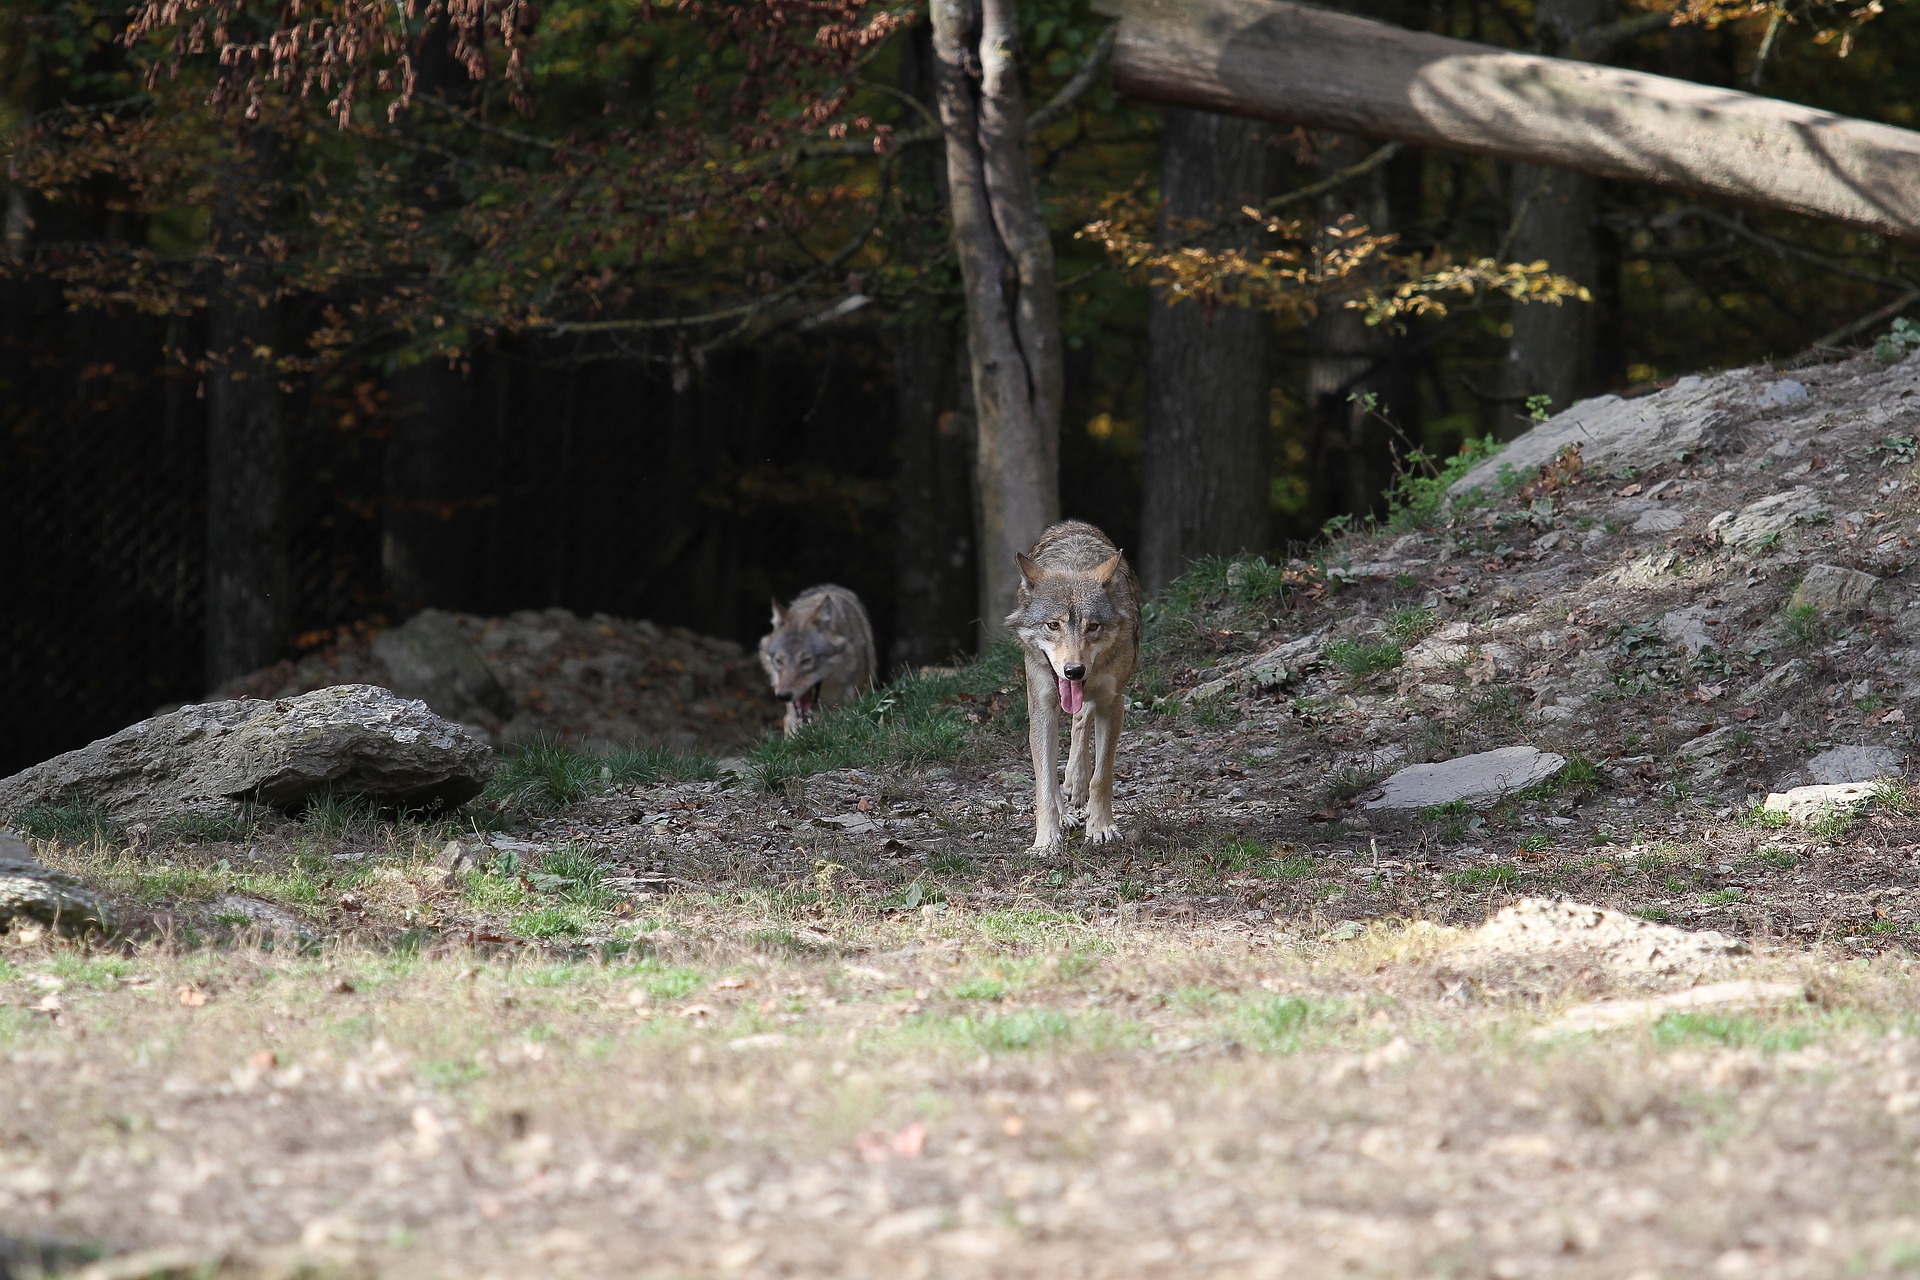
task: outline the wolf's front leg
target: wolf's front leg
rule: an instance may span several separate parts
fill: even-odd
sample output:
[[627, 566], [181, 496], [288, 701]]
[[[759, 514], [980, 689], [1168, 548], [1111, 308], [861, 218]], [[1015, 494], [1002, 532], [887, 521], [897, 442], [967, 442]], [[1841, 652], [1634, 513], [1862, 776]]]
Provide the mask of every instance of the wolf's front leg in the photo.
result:
[[1096, 845], [1122, 841], [1126, 835], [1115, 823], [1113, 808], [1113, 780], [1116, 751], [1124, 716], [1124, 699], [1117, 693], [1090, 706], [1088, 716], [1091, 721], [1093, 769], [1088, 801], [1087, 844]]
[[1061, 821], [1066, 828], [1077, 828], [1085, 822], [1092, 768], [1092, 758], [1089, 747], [1091, 708], [1084, 708], [1072, 718], [1069, 752], [1066, 767], [1065, 796]]
[[1029, 715], [1030, 722], [1029, 743], [1035, 774], [1035, 840], [1030, 852], [1045, 854], [1058, 852], [1062, 846], [1058, 752], [1060, 710], [1057, 699], [1057, 683], [1049, 663], [1029, 657], [1027, 664]]

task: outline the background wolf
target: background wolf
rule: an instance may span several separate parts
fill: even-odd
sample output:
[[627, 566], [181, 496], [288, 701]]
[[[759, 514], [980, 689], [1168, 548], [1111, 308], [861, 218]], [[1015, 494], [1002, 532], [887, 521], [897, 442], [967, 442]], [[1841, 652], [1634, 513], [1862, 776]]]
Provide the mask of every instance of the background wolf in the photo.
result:
[[773, 631], [761, 640], [760, 655], [776, 696], [788, 703], [783, 729], [790, 736], [809, 721], [818, 709], [851, 700], [872, 686], [876, 672], [875, 647], [869, 618], [859, 598], [847, 588], [826, 584], [805, 590], [786, 607], [774, 601], [772, 615]]
[[[1124, 688], [1139, 662], [1140, 594], [1136, 578], [1118, 548], [1097, 527], [1071, 520], [1048, 528], [1027, 555], [1015, 555], [1022, 576], [1014, 611], [1006, 620], [1026, 654], [1031, 752], [1036, 780], [1034, 851], [1047, 852], [1060, 848], [1062, 824], [1075, 825], [1085, 818], [1088, 844], [1097, 845], [1125, 838], [1115, 824], [1112, 803], [1114, 757], [1124, 713]], [[1073, 718], [1063, 807], [1058, 767], [1060, 714]]]

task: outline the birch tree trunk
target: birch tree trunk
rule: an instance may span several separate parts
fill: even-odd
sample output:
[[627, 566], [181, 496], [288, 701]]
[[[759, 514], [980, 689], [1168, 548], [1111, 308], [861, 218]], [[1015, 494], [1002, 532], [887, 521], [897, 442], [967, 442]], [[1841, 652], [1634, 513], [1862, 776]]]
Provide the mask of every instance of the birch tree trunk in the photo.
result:
[[[1269, 538], [1270, 322], [1259, 309], [1171, 300], [1158, 290], [1150, 312], [1143, 474], [1141, 577], [1148, 592], [1158, 592], [1196, 558], [1265, 548]], [[1169, 107], [1162, 132], [1162, 244], [1181, 243], [1196, 220], [1215, 224], [1205, 243], [1214, 250], [1253, 247], [1259, 228], [1238, 210], [1261, 202], [1266, 194], [1269, 146], [1266, 127], [1250, 119]]]
[[932, 0], [936, 86], [945, 139], [952, 234], [967, 301], [969, 354], [976, 415], [976, 485], [979, 507], [979, 633], [983, 643], [1000, 634], [1019, 578], [1014, 555], [1029, 548], [1043, 529], [1059, 517], [1058, 466], [1063, 367], [1051, 241], [1039, 209], [1028, 153], [1017, 60], [1017, 25], [1015, 0]]
[[276, 177], [278, 143], [271, 131], [259, 130], [250, 141], [250, 152], [230, 163], [212, 225], [213, 248], [224, 261], [225, 274], [212, 288], [208, 314], [207, 424], [206, 677], [209, 688], [277, 660], [291, 635], [291, 573], [288, 520], [291, 441], [280, 377], [281, 336], [272, 269], [265, 257], [266, 209], [261, 189]]

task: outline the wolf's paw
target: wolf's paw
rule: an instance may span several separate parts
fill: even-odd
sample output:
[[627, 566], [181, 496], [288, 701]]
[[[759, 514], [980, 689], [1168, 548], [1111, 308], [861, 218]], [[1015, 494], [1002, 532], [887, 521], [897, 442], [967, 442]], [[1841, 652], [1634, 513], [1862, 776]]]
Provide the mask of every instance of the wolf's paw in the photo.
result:
[[1110, 823], [1103, 826], [1089, 826], [1086, 837], [1086, 843], [1091, 846], [1119, 843], [1126, 841], [1126, 833], [1119, 827]]
[[1070, 803], [1062, 809], [1061, 824], [1065, 829], [1078, 829], [1086, 824], [1087, 818], [1087, 813], [1084, 806], [1075, 806]]
[[1040, 856], [1057, 855], [1063, 851], [1064, 843], [1060, 836], [1056, 833], [1050, 840], [1045, 838], [1037, 838], [1035, 843], [1027, 849], [1029, 854]]

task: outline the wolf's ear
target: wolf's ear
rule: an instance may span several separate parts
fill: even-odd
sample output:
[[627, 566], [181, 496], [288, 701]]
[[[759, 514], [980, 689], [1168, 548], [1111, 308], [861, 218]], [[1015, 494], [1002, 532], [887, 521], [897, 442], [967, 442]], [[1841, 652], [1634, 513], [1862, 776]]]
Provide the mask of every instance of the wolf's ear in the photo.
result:
[[775, 598], [772, 602], [772, 625], [777, 628], [785, 625], [788, 610]]
[[1037, 585], [1043, 575], [1043, 571], [1039, 565], [1026, 554], [1016, 552], [1016, 561], [1024, 581], [1029, 587]]
[[1123, 553], [1117, 550], [1113, 556], [1094, 569], [1093, 574], [1096, 581], [1103, 586], [1107, 585], [1111, 582], [1123, 560]]

